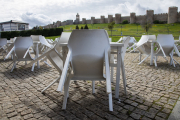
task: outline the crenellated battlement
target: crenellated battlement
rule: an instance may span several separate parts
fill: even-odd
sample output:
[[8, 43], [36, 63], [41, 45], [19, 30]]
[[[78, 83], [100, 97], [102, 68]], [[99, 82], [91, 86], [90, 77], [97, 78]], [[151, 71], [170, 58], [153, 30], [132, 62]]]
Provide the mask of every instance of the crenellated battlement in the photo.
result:
[[164, 13], [154, 14], [154, 10], [146, 10], [146, 14], [144, 15], [136, 15], [136, 13], [135, 12], [131, 12], [129, 16], [121, 16], [121, 13], [116, 13], [114, 16], [116, 17], [113, 17], [113, 15], [108, 15], [108, 16], [106, 19], [104, 15], [101, 15], [100, 18], [91, 17], [90, 19], [82, 18], [82, 21], [80, 21], [80, 16], [77, 12], [76, 19], [74, 22], [68, 20], [63, 22], [59, 21], [55, 24], [57, 25], [47, 25], [51, 27], [53, 26], [56, 27], [62, 26], [68, 24], [81, 24], [79, 23], [86, 24], [103, 23], [109, 23], [113, 21], [115, 21], [116, 24], [122, 23], [124, 19], [125, 20], [128, 20], [131, 24], [136, 23], [142, 23], [144, 21], [148, 21], [152, 22], [156, 20], [163, 21], [169, 23], [171, 23], [180, 22], [180, 11], [178, 11], [178, 7], [174, 6], [170, 6], [168, 10], [168, 13]]

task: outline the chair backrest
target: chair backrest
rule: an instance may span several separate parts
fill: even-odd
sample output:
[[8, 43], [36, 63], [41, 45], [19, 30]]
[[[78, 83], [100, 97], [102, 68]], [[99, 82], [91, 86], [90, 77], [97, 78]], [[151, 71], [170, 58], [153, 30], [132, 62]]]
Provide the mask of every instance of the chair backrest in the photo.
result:
[[0, 38], [0, 47], [1, 47], [7, 44], [7, 38]]
[[[33, 41], [31, 37], [17, 37], [14, 43], [14, 51], [18, 59], [23, 59], [24, 56], [29, 47], [33, 46]], [[28, 53], [26, 58], [31, 58], [29, 54]]]
[[40, 41], [39, 38], [39, 36], [43, 36], [41, 35], [33, 35], [29, 36], [31, 37], [33, 41]]
[[[140, 52], [143, 54], [149, 54], [151, 52], [151, 48], [147, 43], [147, 42], [149, 39], [149, 35], [142, 35], [141, 39], [138, 41], [136, 45], [137, 45], [137, 48], [139, 51]], [[145, 45], [145, 43], [146, 43], [146, 44]]]
[[147, 35], [149, 36], [149, 40], [156, 40], [156, 35]]
[[72, 32], [62, 32], [62, 33], [57, 44], [56, 43], [55, 48], [59, 53], [61, 51], [61, 47], [58, 45], [61, 43], [68, 43], [71, 33]]
[[129, 41], [128, 45], [131, 46], [135, 43], [136, 43], [136, 39], [134, 37], [130, 37], [130, 41]]
[[103, 76], [103, 67], [105, 51], [106, 49], [109, 50], [110, 48], [109, 38], [106, 31], [104, 30], [73, 30], [69, 39], [68, 46], [68, 47], [72, 54], [71, 58], [72, 68], [73, 66], [74, 75], [80, 77], [78, 78], [83, 78], [87, 80], [102, 78]]
[[174, 48], [174, 38], [172, 34], [158, 34], [157, 38], [157, 42], [161, 45], [166, 55], [169, 55], [172, 51]]
[[122, 55], [122, 60], [124, 60], [124, 57], [128, 46], [129, 42], [131, 39], [129, 36], [122, 39], [126, 39], [124, 40], [123, 41], [124, 46], [122, 48], [122, 54], [121, 57]]
[[39, 36], [39, 39], [41, 43], [42, 44], [50, 48], [54, 47], [48, 43], [44, 36]]

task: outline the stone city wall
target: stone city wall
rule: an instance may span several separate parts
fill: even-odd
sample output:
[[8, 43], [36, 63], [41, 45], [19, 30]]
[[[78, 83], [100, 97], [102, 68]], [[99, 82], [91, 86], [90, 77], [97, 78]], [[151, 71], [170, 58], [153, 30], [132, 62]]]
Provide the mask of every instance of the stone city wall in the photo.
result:
[[91, 17], [90, 21], [85, 18], [82, 18], [82, 21], [80, 21], [80, 16], [78, 13], [76, 16], [76, 20], [69, 20], [63, 22], [59, 21], [58, 21], [55, 23], [44, 26], [44, 28], [49, 28], [62, 26], [66, 25], [77, 24], [90, 24], [105, 23], [109, 23], [113, 21], [117, 24], [121, 23], [125, 20], [129, 20], [127, 21], [131, 24], [139, 23], [140, 24], [145, 21], [148, 21], [152, 23], [152, 22], [156, 20], [163, 21], [169, 23], [173, 23], [180, 22], [180, 12], [178, 12], [178, 7], [172, 6], [174, 7], [169, 7], [168, 13], [154, 14], [154, 10], [148, 10], [146, 11], [146, 15], [136, 15], [136, 13], [130, 13], [130, 16], [122, 16], [120, 15], [122, 14], [118, 13], [113, 16], [114, 15], [108, 15], [108, 16], [106, 19], [105, 16], [101, 15], [100, 18]]

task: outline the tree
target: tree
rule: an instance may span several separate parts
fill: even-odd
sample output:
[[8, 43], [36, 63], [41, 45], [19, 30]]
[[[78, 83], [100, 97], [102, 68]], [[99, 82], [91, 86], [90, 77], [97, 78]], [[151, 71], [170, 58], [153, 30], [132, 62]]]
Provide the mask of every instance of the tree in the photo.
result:
[[123, 20], [122, 24], [128, 24], [129, 23], [128, 20]]
[[41, 26], [39, 26], [39, 29], [43, 29], [43, 27]]
[[84, 28], [85, 29], [89, 29], [87, 25], [87, 23]]
[[108, 24], [108, 29], [111, 30], [111, 38], [112, 36], [112, 31], [114, 27], [115, 22], [114, 21]]
[[147, 31], [147, 35], [149, 30], [152, 26], [152, 23], [148, 21], [147, 22], [143, 22], [141, 26], [142, 26], [142, 27], [145, 31], [146, 33]]
[[76, 29], [79, 29], [78, 25], [76, 25]]

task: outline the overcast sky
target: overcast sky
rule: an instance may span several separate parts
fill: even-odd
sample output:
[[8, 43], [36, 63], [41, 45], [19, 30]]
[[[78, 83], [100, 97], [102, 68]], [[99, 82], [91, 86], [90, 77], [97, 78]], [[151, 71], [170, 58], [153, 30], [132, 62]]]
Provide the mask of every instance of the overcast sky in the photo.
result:
[[160, 13], [168, 13], [168, 9], [170, 6], [174, 6], [178, 7], [178, 11], [180, 11], [180, 0], [0, 0], [0, 22], [3, 22], [13, 20], [17, 20], [29, 23], [30, 27], [31, 28], [37, 25], [40, 26], [51, 24], [57, 21], [74, 20], [76, 19], [76, 15], [78, 12], [80, 16], [80, 20], [82, 20], [82, 18], [90, 19], [92, 16], [96, 18], [100, 18], [101, 15], [103, 15], [107, 18], [108, 14], [114, 15], [119, 12], [122, 16], [129, 16], [131, 12], [135, 12], [137, 16], [138, 15], [144, 15], [146, 14], [146, 10], [153, 9], [155, 14]]

